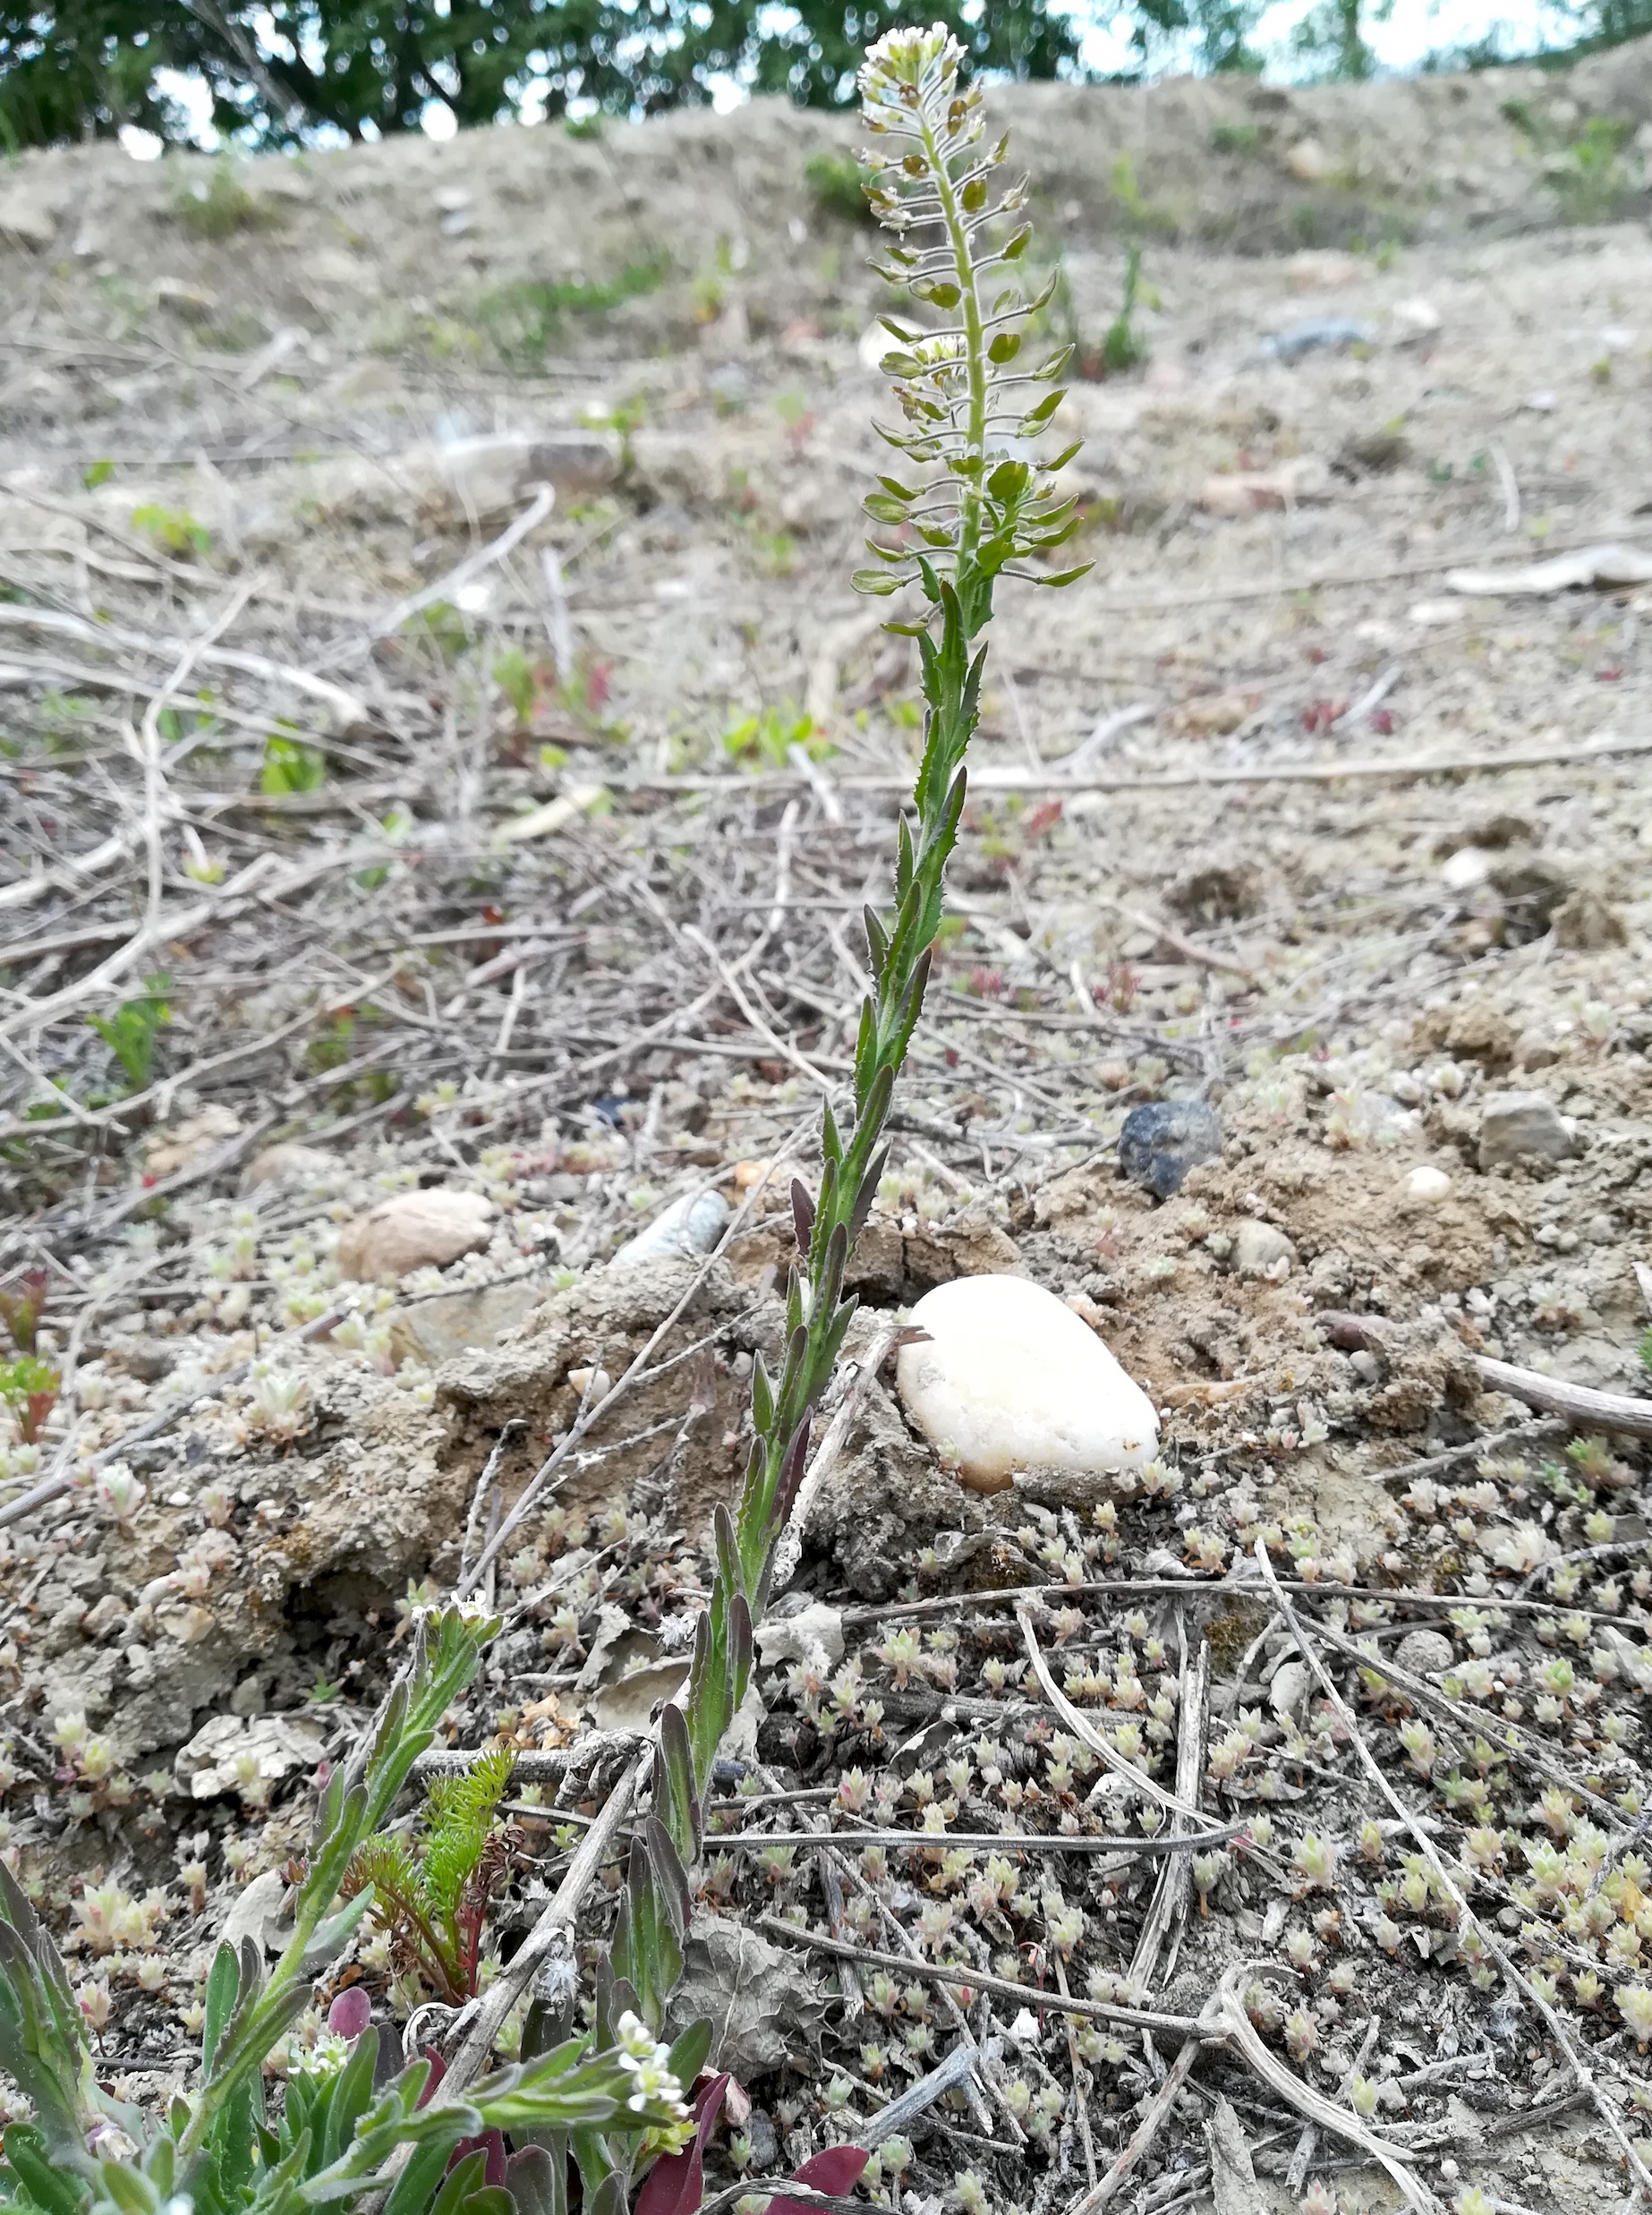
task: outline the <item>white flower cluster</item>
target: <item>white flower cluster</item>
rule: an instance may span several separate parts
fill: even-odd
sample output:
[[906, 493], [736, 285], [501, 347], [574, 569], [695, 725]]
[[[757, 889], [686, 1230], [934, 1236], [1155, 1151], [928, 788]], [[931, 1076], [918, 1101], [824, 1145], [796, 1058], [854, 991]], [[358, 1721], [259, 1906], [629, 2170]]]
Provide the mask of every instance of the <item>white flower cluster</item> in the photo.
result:
[[926, 586], [945, 572], [986, 587], [1001, 573], [1058, 584], [1082, 572], [1051, 573], [1043, 564], [1079, 527], [1071, 503], [1057, 495], [1052, 478], [1077, 448], [1044, 459], [1033, 448], [1063, 397], [1055, 383], [1071, 351], [1068, 347], [1030, 370], [1018, 362], [1024, 340], [1053, 292], [1053, 275], [1034, 300], [1024, 297], [1011, 274], [1030, 243], [1031, 226], [1016, 221], [1026, 203], [1025, 179], [1000, 190], [995, 175], [1007, 154], [1007, 137], [988, 147], [978, 86], [959, 87], [963, 47], [941, 26], [890, 32], [870, 50], [859, 75], [863, 118], [873, 138], [889, 142], [866, 151], [868, 203], [888, 235], [881, 273], [939, 324], [883, 317], [895, 345], [881, 360], [908, 427], [879, 433], [917, 470], [915, 482], [884, 475], [864, 504], [869, 517], [896, 536], [866, 541], [880, 568], [856, 572], [856, 589], [885, 596], [915, 575]]
[[626, 2104], [634, 2112], [642, 2113], [653, 2105], [663, 2104], [674, 2109], [685, 2120], [688, 2112], [682, 2087], [669, 2067], [669, 2049], [665, 2043], [656, 2041], [648, 2028], [634, 2013], [625, 2012], [615, 2028], [619, 2065], [632, 2079], [632, 2089]]

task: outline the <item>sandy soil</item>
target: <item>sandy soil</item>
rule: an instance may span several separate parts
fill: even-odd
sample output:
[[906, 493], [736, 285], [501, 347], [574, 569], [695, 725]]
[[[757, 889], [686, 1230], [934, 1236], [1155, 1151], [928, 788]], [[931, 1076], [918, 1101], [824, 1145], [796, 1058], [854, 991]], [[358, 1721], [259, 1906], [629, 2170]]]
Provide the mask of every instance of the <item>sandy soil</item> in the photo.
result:
[[[0, 1290], [47, 1272], [40, 1351], [61, 1395], [4, 1446], [5, 1853], [112, 1994], [108, 2056], [149, 2090], [172, 2067], [226, 1904], [280, 1868], [308, 1823], [310, 1775], [357, 1729], [382, 1681], [387, 1638], [682, 1296], [653, 1372], [497, 1572], [511, 1612], [456, 1743], [502, 1734], [529, 1754], [638, 1722], [670, 1683], [712, 1505], [742, 1463], [745, 1380], [778, 1329], [779, 1193], [762, 1193], [722, 1261], [604, 1266], [619, 1242], [680, 1192], [751, 1197], [745, 1163], [808, 1163], [818, 1089], [853, 1050], [862, 899], [875, 897], [915, 747], [906, 642], [847, 589], [876, 456], [867, 234], [804, 175], [848, 125], [762, 106], [579, 141], [520, 131], [247, 166], [26, 161], [0, 182]], [[964, 1494], [877, 1384], [815, 1514], [801, 1588], [840, 1609], [864, 1689], [825, 1711], [812, 1663], [767, 1670], [757, 1758], [811, 1790], [864, 1768], [905, 1824], [942, 1776], [964, 1827], [1096, 1826], [1078, 1746], [1017, 1677], [1014, 1615], [977, 1594], [1130, 1577], [1037, 1618], [1075, 1697], [1176, 1775], [1178, 1704], [1212, 1687], [1191, 1774], [1213, 1821], [1271, 1819], [1142, 1954], [1157, 1865], [1053, 1865], [1086, 1920], [1073, 1990], [1195, 2014], [1225, 1969], [1255, 1960], [1285, 1980], [1269, 2049], [1331, 2095], [1360, 2071], [1443, 2198], [1466, 2182], [1507, 2202], [1579, 2210], [1625, 2187], [1619, 2152], [1531, 2004], [1476, 1984], [1450, 1915], [1400, 1898], [1409, 1846], [1255, 1594], [1209, 1589], [1281, 1533], [1321, 1625], [1387, 1641], [1421, 1623], [1452, 1640], [1458, 1720], [1346, 1685], [1363, 1730], [1456, 1854], [1478, 1814], [1503, 1854], [1476, 1900], [1527, 1971], [1554, 1979], [1568, 2035], [1641, 2132], [1646, 2070], [1614, 2004], [1639, 1938], [1612, 1951], [1577, 1887], [1528, 1884], [1551, 1834], [1630, 1854], [1651, 1595], [1641, 1448], [1618, 1436], [1566, 1460], [1565, 1427], [1483, 1390], [1476, 1357], [1638, 1396], [1647, 1319], [1652, 266], [1644, 45], [1569, 76], [1523, 72], [1291, 94], [1179, 81], [1123, 93], [1033, 88], [996, 101], [1030, 166], [1065, 314], [1092, 355], [1141, 250], [1141, 359], [1072, 391], [1086, 519], [1077, 587], [1006, 592], [994, 640], [975, 794], [890, 1175], [859, 1264], [868, 1304], [891, 1312], [961, 1272], [1021, 1269], [1069, 1298], [1163, 1409], [1172, 1483], [1078, 1497], [1035, 1477], [998, 1503]], [[975, 2017], [1002, 2087], [984, 2122], [959, 2103], [918, 2149], [907, 2207], [939, 2206], [973, 2168], [993, 2206], [1069, 2207], [1128, 2138], [1165, 2057], [1132, 2032]], [[1393, 2194], [1230, 2057], [1196, 2072], [1120, 2204], [1244, 2202], [1207, 2126], [1232, 2099], [1269, 2205]], [[924, 2002], [874, 2029], [828, 1986], [789, 2062], [745, 2057], [760, 2123], [798, 2159], [919, 2072]], [[341, 1330], [341, 1227], [419, 1185], [485, 1193], [486, 1243], [371, 1292]], [[1224, 1144], [1162, 1204], [1119, 1175], [1125, 1114], [1171, 1096], [1216, 1108]], [[954, 1894], [979, 1964], [1053, 1981], [1046, 1860], [995, 1906]], [[810, 1861], [714, 1864], [709, 1898], [824, 1926]], [[1535, 1092], [1563, 1120], [1564, 1151], [1500, 1158], [1494, 1095]], [[139, 1079], [87, 1016], [166, 999]], [[1577, 1700], [1529, 1700], [1551, 1646], [1599, 1657]], [[101, 1951], [85, 1904], [102, 1883], [149, 1906]], [[884, 1905], [941, 1946], [913, 1857]], [[1524, 1751], [1494, 1751], [1462, 1720], [1478, 1700]], [[1525, 573], [1589, 549], [1602, 582]]]

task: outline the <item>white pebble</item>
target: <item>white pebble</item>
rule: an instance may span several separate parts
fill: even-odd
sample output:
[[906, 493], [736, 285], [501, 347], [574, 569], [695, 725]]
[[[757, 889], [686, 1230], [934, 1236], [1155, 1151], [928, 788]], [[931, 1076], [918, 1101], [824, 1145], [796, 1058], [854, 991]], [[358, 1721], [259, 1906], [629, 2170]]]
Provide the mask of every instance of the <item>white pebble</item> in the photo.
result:
[[1082, 1475], [1141, 1469], [1155, 1452], [1159, 1425], [1152, 1404], [1096, 1334], [1057, 1296], [1026, 1279], [1003, 1274], [961, 1278], [927, 1293], [913, 1310], [913, 1321], [931, 1334], [927, 1342], [901, 1348], [896, 1378], [902, 1403], [916, 1427], [946, 1455], [964, 1483], [984, 1493], [1007, 1489], [1017, 1470], [1043, 1469]]
[[1403, 1188], [1406, 1197], [1412, 1202], [1430, 1205], [1437, 1204], [1448, 1195], [1452, 1188], [1452, 1180], [1446, 1172], [1431, 1164], [1419, 1164], [1408, 1173]]

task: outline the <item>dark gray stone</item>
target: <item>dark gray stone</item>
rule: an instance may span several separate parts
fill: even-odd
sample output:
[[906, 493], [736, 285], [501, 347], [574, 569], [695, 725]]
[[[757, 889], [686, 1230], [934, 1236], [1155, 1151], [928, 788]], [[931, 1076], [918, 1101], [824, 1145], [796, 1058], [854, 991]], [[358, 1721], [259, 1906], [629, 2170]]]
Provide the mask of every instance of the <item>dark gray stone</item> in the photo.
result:
[[1215, 1112], [1205, 1103], [1188, 1101], [1137, 1106], [1125, 1120], [1119, 1143], [1120, 1165], [1128, 1179], [1164, 1199], [1179, 1191], [1191, 1168], [1221, 1154], [1222, 1129]]

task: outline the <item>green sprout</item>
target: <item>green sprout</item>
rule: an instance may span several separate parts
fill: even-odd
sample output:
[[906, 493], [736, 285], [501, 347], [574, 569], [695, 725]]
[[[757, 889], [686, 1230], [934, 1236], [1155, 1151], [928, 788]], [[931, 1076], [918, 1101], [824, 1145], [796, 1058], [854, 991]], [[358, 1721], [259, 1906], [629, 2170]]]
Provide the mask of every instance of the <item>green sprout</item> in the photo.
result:
[[212, 243], [221, 243], [258, 221], [259, 207], [232, 158], [221, 155], [213, 160], [206, 175], [196, 175], [176, 195], [173, 209], [178, 224], [193, 236]]
[[766, 707], [753, 715], [737, 719], [723, 731], [721, 743], [725, 752], [735, 761], [754, 763], [774, 771], [790, 767], [793, 747], [801, 747], [811, 760], [825, 759], [833, 750], [825, 733], [817, 731], [811, 716], [796, 711], [794, 703], [788, 702], [784, 708]]
[[260, 792], [268, 798], [314, 792], [324, 785], [326, 775], [326, 754], [294, 737], [273, 733], [266, 741], [260, 775]]
[[87, 1015], [86, 1021], [114, 1054], [126, 1078], [129, 1093], [147, 1090], [151, 1079], [159, 1030], [171, 1020], [171, 1008], [166, 994], [171, 980], [166, 973], [159, 973], [145, 979], [143, 992], [121, 1003], [113, 1016]]
[[656, 290], [671, 272], [669, 256], [657, 253], [623, 264], [611, 277], [596, 280], [522, 280], [495, 288], [480, 301], [475, 312], [480, 326], [507, 366], [523, 372], [538, 368], [567, 316], [587, 317], [609, 313], [631, 300]]
[[490, 1897], [507, 1864], [507, 1842], [494, 1826], [497, 1810], [508, 1785], [515, 1758], [509, 1747], [485, 1752], [462, 1775], [435, 1780], [426, 1794], [422, 1851], [416, 1856], [405, 1837], [393, 1833], [369, 1839], [353, 1858], [340, 1888], [346, 1899], [370, 1889], [374, 1918], [390, 1933], [399, 1964], [418, 1972], [439, 1999], [456, 2006], [476, 1993], [484, 1919]]
[[1139, 365], [1146, 359], [1147, 347], [1133, 329], [1132, 318], [1137, 301], [1142, 255], [1140, 245], [1131, 244], [1128, 253], [1124, 285], [1120, 312], [1103, 337], [1102, 362], [1104, 374], [1121, 374]]
[[186, 510], [175, 510], [153, 502], [136, 507], [131, 517], [132, 527], [151, 540], [159, 549], [178, 556], [204, 555], [211, 546], [211, 532]]
[[11, 1407], [24, 1444], [38, 1444], [60, 1393], [61, 1375], [57, 1369], [29, 1352], [0, 1366], [0, 1399]]
[[34, 1354], [39, 1321], [47, 1303], [49, 1283], [48, 1272], [43, 1267], [35, 1267], [24, 1272], [15, 1290], [0, 1289], [0, 1323], [4, 1323], [19, 1354]]

